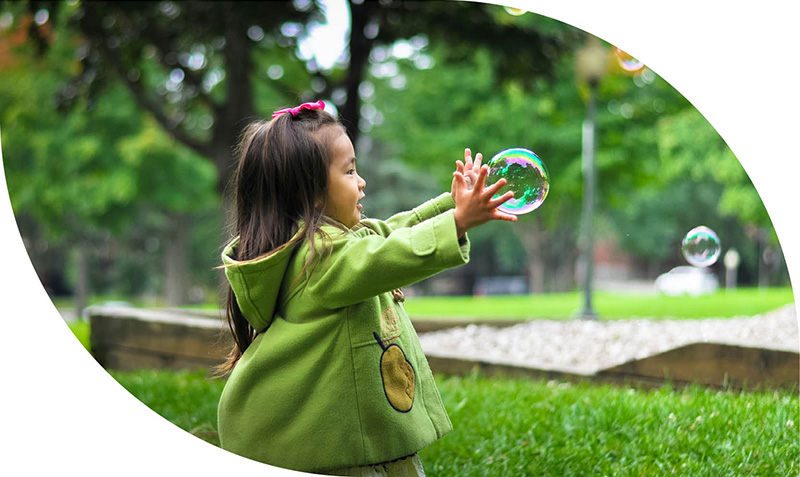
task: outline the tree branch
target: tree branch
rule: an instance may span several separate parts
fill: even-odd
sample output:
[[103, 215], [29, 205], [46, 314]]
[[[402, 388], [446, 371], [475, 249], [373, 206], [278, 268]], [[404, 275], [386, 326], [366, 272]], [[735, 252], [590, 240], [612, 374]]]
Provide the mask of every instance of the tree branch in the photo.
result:
[[[213, 100], [210, 95], [206, 94], [202, 89], [202, 76], [195, 71], [181, 65], [181, 68], [184, 73], [184, 80], [196, 89], [198, 96], [207, 106], [213, 110], [217, 105]], [[166, 54], [170, 49], [168, 44], [160, 41], [161, 36], [151, 28], [145, 28], [142, 32], [144, 37], [149, 38], [157, 50], [157, 57], [159, 62], [163, 66], [168, 69], [174, 68], [176, 66], [167, 64], [165, 60]]]
[[104, 57], [107, 62], [112, 65], [119, 76], [131, 92], [136, 100], [142, 108], [150, 112], [159, 123], [177, 140], [203, 156], [207, 157], [211, 157], [211, 149], [209, 143], [198, 140], [190, 136], [181, 128], [179, 124], [173, 124], [164, 112], [162, 108], [146, 94], [144, 88], [139, 80], [132, 80], [127, 76], [125, 65], [123, 65], [119, 55], [113, 51], [100, 39], [95, 38], [94, 41], [96, 47]]

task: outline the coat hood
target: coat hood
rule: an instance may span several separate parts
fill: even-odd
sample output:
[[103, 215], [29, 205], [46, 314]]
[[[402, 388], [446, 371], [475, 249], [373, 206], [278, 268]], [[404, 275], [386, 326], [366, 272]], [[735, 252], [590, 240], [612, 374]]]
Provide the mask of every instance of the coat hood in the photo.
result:
[[221, 257], [224, 265], [225, 274], [235, 294], [237, 303], [244, 316], [256, 331], [263, 332], [271, 323], [276, 310], [283, 280], [295, 251], [301, 242], [290, 243], [265, 257], [255, 260], [242, 262], [235, 260], [233, 251], [240, 241], [238, 236], [225, 247]]

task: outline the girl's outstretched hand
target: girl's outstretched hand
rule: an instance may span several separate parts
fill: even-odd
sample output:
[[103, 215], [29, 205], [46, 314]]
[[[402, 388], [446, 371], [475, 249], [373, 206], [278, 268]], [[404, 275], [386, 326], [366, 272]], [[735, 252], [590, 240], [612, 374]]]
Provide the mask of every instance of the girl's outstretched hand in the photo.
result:
[[472, 188], [468, 188], [466, 174], [457, 170], [453, 174], [453, 196], [456, 203], [454, 214], [457, 231], [459, 239], [463, 237], [467, 230], [483, 224], [491, 220], [503, 220], [515, 222], [518, 217], [496, 210], [497, 207], [513, 197], [513, 191], [509, 191], [496, 199], [491, 199], [508, 182], [502, 178], [490, 187], [485, 188], [485, 183], [489, 168], [485, 165], [478, 167], [479, 171]]
[[[463, 163], [460, 160], [456, 161], [456, 172], [463, 174], [466, 182], [467, 191], [473, 189], [478, 177], [481, 166], [482, 154], [478, 152], [473, 163], [473, 161], [470, 148], [465, 148], [465, 159]], [[451, 187], [451, 196], [455, 199], [454, 185], [455, 183]]]

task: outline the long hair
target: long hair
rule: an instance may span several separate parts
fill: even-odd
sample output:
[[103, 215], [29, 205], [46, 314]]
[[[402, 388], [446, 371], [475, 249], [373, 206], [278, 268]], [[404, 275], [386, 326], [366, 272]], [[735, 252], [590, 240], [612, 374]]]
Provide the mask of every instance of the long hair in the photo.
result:
[[[334, 116], [319, 110], [302, 110], [295, 116], [289, 113], [280, 114], [271, 121], [256, 121], [246, 127], [237, 146], [238, 165], [235, 175], [235, 235], [240, 236], [232, 258], [238, 261], [253, 261], [275, 252], [295, 242], [305, 240], [310, 243], [310, 253], [304, 268], [308, 268], [315, 258], [315, 238], [322, 223], [332, 223], [323, 215], [333, 139], [345, 130]], [[235, 342], [225, 362], [216, 367], [217, 375], [223, 376], [229, 373], [255, 338], [259, 330], [255, 330], [246, 319], [238, 306], [234, 292], [228, 282], [227, 286], [226, 321]], [[304, 221], [304, 228], [300, 231], [300, 221]]]

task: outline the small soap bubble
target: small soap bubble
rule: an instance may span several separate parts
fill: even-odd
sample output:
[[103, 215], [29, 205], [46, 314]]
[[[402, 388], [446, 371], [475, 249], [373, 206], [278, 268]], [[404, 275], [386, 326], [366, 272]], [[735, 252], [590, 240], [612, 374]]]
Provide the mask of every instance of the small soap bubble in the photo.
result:
[[495, 183], [501, 178], [505, 178], [508, 183], [495, 194], [495, 198], [501, 196], [510, 190], [514, 191], [514, 197], [497, 208], [498, 210], [515, 215], [519, 215], [531, 212], [541, 206], [548, 193], [550, 180], [548, 172], [543, 162], [534, 152], [523, 148], [511, 148], [498, 153], [487, 163], [489, 170], [486, 180], [487, 187]]
[[516, 16], [520, 16], [526, 13], [528, 11], [520, 8], [506, 7], [505, 6], [505, 10], [508, 14]]
[[637, 72], [643, 68], [644, 64], [640, 61], [630, 55], [617, 47], [615, 53], [619, 64], [623, 70], [633, 73]]
[[717, 260], [720, 254], [721, 248], [719, 239], [714, 231], [705, 226], [698, 226], [689, 231], [683, 240], [681, 249], [684, 257], [691, 265], [698, 267], [707, 267], [714, 264]]

